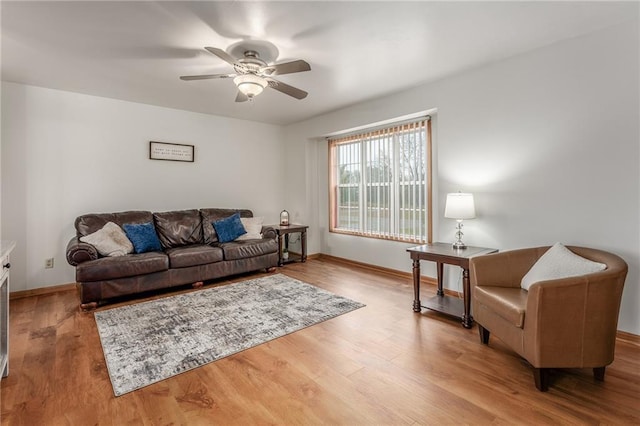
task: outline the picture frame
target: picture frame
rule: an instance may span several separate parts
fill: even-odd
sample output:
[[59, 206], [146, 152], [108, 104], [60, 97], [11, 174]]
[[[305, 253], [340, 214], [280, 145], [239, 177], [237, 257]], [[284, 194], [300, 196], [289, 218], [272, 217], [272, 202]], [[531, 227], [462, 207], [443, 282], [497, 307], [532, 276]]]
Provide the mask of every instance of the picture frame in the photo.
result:
[[194, 145], [170, 143], [153, 141], [149, 141], [149, 159], [156, 160], [187, 162], [195, 162], [194, 151]]

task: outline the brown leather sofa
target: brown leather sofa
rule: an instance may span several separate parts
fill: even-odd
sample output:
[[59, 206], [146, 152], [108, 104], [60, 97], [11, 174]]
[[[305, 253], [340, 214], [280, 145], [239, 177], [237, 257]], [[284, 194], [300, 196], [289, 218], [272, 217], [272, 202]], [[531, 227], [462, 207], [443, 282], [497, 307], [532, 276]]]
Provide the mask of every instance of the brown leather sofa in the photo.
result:
[[628, 267], [624, 260], [613, 254], [595, 249], [567, 246], [574, 254], [607, 265], [605, 270], [581, 276], [536, 282], [527, 291], [521, 288], [521, 280], [549, 247], [540, 247], [509, 251], [472, 258], [470, 262], [473, 316], [479, 327], [480, 339], [483, 344], [488, 344], [491, 332], [533, 366], [536, 387], [541, 391], [547, 391], [549, 383], [549, 370], [560, 368], [593, 368], [595, 380], [604, 380], [605, 367], [613, 361], [620, 303]]
[[[262, 228], [262, 239], [257, 239], [219, 243], [212, 222], [239, 213], [241, 217], [253, 217], [251, 210], [220, 209], [209, 208], [155, 213], [148, 211], [133, 211], [82, 215], [75, 219], [76, 236], [68, 242], [66, 253], [68, 263], [76, 267], [76, 277], [82, 309], [91, 309], [116, 297], [188, 284], [201, 285], [205, 281], [237, 274], [276, 267], [278, 260], [277, 236], [274, 228]], [[113, 257], [102, 257], [92, 245], [80, 241], [81, 237], [99, 231], [108, 221], [121, 225], [153, 222], [163, 250], [159, 251]]]

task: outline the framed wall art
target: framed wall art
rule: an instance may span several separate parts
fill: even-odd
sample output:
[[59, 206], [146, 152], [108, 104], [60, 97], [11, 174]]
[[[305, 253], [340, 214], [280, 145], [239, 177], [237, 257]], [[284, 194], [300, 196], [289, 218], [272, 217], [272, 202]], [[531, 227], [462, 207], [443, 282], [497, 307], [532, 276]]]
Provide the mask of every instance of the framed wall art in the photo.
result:
[[194, 162], [194, 145], [180, 144], [150, 141], [149, 150], [149, 158], [153, 160], [177, 161], [186, 162]]

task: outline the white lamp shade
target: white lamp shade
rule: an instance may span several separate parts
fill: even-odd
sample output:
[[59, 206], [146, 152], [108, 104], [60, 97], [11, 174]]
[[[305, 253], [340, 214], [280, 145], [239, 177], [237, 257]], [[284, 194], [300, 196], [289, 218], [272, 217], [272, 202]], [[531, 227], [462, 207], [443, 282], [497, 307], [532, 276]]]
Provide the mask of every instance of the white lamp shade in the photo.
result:
[[251, 98], [261, 93], [268, 84], [266, 80], [256, 75], [252, 74], [244, 74], [238, 76], [234, 78], [234, 82], [236, 85], [239, 91], [246, 95], [247, 97]]
[[475, 218], [475, 207], [473, 194], [469, 193], [463, 193], [460, 192], [456, 193], [451, 193], [447, 194], [444, 217], [448, 218], [459, 219], [471, 219]]

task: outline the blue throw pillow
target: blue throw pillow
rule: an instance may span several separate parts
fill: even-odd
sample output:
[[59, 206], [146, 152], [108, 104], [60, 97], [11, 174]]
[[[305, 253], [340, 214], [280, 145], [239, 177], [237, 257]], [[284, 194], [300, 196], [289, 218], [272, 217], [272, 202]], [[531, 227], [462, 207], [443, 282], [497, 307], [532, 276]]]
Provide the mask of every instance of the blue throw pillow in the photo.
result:
[[240, 236], [246, 233], [246, 231], [240, 219], [240, 215], [241, 214], [237, 213], [229, 217], [213, 222], [212, 224], [218, 236], [218, 241], [221, 243], [229, 242], [234, 240]]
[[153, 223], [149, 222], [148, 223], [136, 224], [124, 224], [123, 228], [128, 238], [133, 245], [135, 253], [142, 253], [154, 251], [161, 251], [162, 247], [155, 230]]

